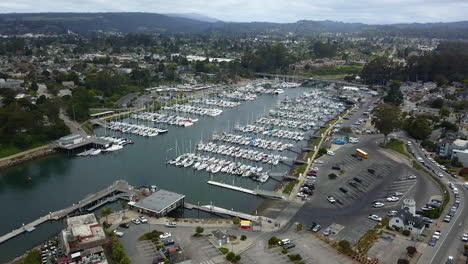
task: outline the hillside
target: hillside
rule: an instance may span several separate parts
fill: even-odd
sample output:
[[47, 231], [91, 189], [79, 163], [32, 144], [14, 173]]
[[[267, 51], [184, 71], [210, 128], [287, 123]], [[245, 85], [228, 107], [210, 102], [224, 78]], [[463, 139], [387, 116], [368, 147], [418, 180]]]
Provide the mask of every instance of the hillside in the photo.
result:
[[0, 34], [49, 33], [65, 33], [69, 29], [78, 33], [86, 33], [94, 31], [116, 31], [125, 33], [134, 32], [157, 33], [196, 33], [215, 32], [227, 34], [249, 34], [253, 35], [266, 33], [287, 34], [291, 32], [300, 35], [307, 35], [328, 32], [354, 33], [365, 36], [383, 36], [421, 37], [450, 39], [468, 39], [468, 21], [443, 23], [376, 25], [371, 25], [359, 23], [349, 23], [330, 21], [319, 21], [303, 20], [293, 23], [281, 23], [259, 22], [240, 23], [216, 21], [204, 16], [193, 14], [170, 14], [166, 15], [151, 13], [42, 13], [20, 14], [0, 14]]

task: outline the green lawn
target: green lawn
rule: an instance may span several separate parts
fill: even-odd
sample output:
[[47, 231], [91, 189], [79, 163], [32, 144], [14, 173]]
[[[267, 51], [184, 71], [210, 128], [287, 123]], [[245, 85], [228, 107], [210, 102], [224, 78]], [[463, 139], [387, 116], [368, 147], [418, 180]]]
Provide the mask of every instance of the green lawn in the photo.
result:
[[35, 148], [44, 145], [44, 143], [40, 142], [36, 142], [31, 145], [27, 147], [23, 148], [19, 148], [15, 146], [11, 145], [1, 145], [0, 148], [0, 158], [2, 158], [10, 156], [21, 152], [26, 150]]
[[294, 188], [294, 186], [299, 182], [296, 180], [289, 182], [285, 187], [283, 191], [284, 194], [290, 194]]
[[405, 143], [403, 141], [396, 139], [392, 139], [385, 145], [385, 149], [386, 148], [393, 150], [402, 154], [408, 157], [410, 157], [410, 155], [407, 151]]

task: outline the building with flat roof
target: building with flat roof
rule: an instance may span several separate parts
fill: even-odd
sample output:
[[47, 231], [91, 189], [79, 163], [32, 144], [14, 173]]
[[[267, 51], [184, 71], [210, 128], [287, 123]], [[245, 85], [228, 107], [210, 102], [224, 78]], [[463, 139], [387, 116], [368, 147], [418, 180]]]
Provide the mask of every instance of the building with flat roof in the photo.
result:
[[67, 255], [73, 253], [87, 249], [97, 247], [103, 245], [106, 241], [106, 236], [104, 230], [99, 223], [98, 223], [94, 214], [88, 214], [67, 218], [66, 221], [66, 227], [60, 234], [59, 238], [63, 252]]
[[139, 209], [144, 213], [153, 216], [161, 217], [166, 215], [170, 212], [183, 205], [184, 203], [185, 195], [180, 194], [165, 190], [160, 189], [153, 192], [153, 193], [137, 202], [129, 202], [129, 206]]

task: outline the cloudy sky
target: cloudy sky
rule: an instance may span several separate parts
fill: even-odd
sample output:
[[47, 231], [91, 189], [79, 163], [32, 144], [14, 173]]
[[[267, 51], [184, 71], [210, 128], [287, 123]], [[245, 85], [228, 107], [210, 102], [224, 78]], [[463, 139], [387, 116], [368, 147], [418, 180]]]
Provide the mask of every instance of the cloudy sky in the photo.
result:
[[15, 12], [19, 13], [30, 12], [142, 12], [165, 13], [196, 13], [227, 21], [245, 22], [256, 21], [283, 22], [294, 22], [301, 19], [316, 20], [328, 20], [348, 22], [359, 22], [375, 24], [401, 23], [408, 22], [444, 22], [468, 20], [468, 0], [0, 0], [0, 13], [7, 13]]

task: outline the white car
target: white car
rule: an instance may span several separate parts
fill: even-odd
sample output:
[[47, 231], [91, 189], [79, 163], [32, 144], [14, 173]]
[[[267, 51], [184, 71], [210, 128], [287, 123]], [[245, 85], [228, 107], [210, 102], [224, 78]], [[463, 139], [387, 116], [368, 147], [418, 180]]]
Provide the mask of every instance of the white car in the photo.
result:
[[330, 203], [335, 203], [336, 201], [334, 197], [332, 196], [328, 196], [327, 199]]
[[462, 239], [463, 242], [468, 242], [468, 234], [463, 234]]
[[314, 163], [318, 164], [322, 164], [325, 163], [321, 160], [318, 160], [318, 159], [314, 161]]
[[332, 151], [327, 151], [327, 154], [331, 156], [335, 156], [335, 153]]
[[133, 219], [130, 221], [137, 225], [141, 224], [141, 221], [137, 218]]
[[395, 192], [394, 191], [393, 196], [402, 196], [405, 195], [401, 192]]
[[124, 233], [124, 232], [116, 230], [112, 231], [119, 237], [123, 237]]
[[161, 240], [162, 239], [165, 239], [171, 237], [171, 233], [167, 232], [165, 232], [159, 236]]
[[410, 175], [409, 174], [408, 179], [416, 179], [417, 178], [416, 175]]
[[396, 210], [391, 210], [387, 212], [387, 216], [391, 217], [396, 216], [397, 212]]
[[141, 222], [142, 223], [148, 223], [148, 221], [144, 216], [140, 216], [139, 219]]
[[441, 231], [437, 230], [436, 233], [435, 231], [432, 237], [438, 240], [439, 240], [441, 235]]
[[384, 206], [385, 204], [381, 202], [374, 202], [373, 205], [374, 208], [380, 208]]
[[372, 220], [380, 222], [381, 220], [382, 222], [382, 218], [376, 215], [369, 215], [368, 218]]
[[395, 202], [399, 201], [399, 198], [395, 196], [391, 196], [389, 197], [388, 197], [385, 199], [389, 202]]
[[442, 173], [438, 172], [437, 174], [439, 178], [443, 178], [444, 176]]

